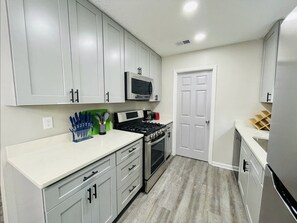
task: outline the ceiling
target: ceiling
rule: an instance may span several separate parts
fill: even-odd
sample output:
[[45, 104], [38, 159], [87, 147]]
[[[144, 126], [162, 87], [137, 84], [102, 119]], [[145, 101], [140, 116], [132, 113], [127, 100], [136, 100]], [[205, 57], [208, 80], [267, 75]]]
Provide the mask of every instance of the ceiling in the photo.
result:
[[[265, 35], [273, 24], [279, 19], [284, 17], [297, 6], [297, 0], [197, 0], [198, 4], [197, 10], [191, 14], [184, 14], [183, 7], [188, 0], [90, 0], [90, 1], [133, 34], [162, 56], [166, 56], [176, 54], [219, 46], [261, 38]], [[199, 42], [194, 40], [194, 35], [200, 32], [207, 33], [207, 37], [203, 40]], [[191, 43], [187, 45], [177, 46], [176, 42], [189, 39]]]

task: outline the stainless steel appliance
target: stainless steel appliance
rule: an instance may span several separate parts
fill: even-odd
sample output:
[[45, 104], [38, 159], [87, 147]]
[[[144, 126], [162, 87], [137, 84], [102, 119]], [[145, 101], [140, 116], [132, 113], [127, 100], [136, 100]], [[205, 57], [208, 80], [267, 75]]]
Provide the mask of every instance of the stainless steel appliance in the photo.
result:
[[297, 91], [297, 7], [283, 22], [281, 28], [278, 56], [276, 81], [274, 93], [274, 101], [272, 111], [272, 115], [271, 128], [268, 146], [267, 165], [265, 171], [265, 175], [262, 200], [261, 204], [260, 223], [277, 223], [281, 222], [288, 223], [296, 223], [297, 219], [297, 176], [296, 172], [297, 168], [297, 105], [296, 101]]
[[142, 120], [144, 116], [142, 109], [137, 111], [131, 111], [121, 112], [115, 113], [115, 128], [121, 130], [133, 132], [140, 133], [144, 134], [144, 153], [144, 189], [147, 194], [165, 170], [167, 166], [165, 154], [166, 130], [166, 126], [156, 123], [146, 122]]
[[152, 94], [153, 90], [153, 79], [148, 77], [137, 74], [132, 73], [130, 72], [126, 72], [125, 75], [125, 82], [126, 90], [125, 88], [126, 94], [126, 100], [149, 100]]
[[170, 125], [169, 123], [166, 127], [167, 130], [166, 131], [167, 136], [166, 141], [166, 143], [165, 156], [167, 160], [170, 156], [172, 152], [172, 130], [173, 126], [171, 122]]

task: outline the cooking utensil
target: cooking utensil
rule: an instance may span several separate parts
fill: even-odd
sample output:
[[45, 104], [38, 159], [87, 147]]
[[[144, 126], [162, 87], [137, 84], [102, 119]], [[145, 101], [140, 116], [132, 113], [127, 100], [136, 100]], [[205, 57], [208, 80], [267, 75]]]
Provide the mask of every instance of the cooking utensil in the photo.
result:
[[106, 124], [106, 122], [109, 117], [109, 113], [105, 112], [103, 115], [104, 124]]

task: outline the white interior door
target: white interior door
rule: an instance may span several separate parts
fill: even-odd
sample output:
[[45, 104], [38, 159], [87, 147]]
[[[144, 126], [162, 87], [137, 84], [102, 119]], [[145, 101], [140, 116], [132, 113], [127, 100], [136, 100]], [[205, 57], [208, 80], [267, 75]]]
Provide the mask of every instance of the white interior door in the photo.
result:
[[177, 92], [177, 154], [188, 157], [201, 160], [208, 161], [209, 151], [209, 131], [210, 109], [211, 101], [212, 71], [195, 71], [197, 72], [186, 73], [178, 75]]

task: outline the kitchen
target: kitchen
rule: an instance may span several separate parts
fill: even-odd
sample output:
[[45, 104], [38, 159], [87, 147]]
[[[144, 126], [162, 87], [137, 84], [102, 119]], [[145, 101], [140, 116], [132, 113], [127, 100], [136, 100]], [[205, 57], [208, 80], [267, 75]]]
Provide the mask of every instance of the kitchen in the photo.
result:
[[[152, 1], [134, 2], [70, 0], [55, 1], [19, 0], [1, 0], [1, 192], [5, 222], [232, 222], [279, 222], [278, 217], [294, 223], [292, 211], [277, 212], [272, 218], [267, 216], [267, 209], [261, 207], [261, 197], [267, 161], [266, 153], [254, 138], [267, 140], [269, 132], [256, 130], [250, 123], [250, 119], [263, 111], [271, 112], [271, 133], [267, 151], [273, 151], [277, 141], [284, 142], [278, 134], [286, 131], [280, 120], [280, 107], [292, 108], [282, 120], [294, 131], [294, 105], [285, 105], [287, 101], [294, 100], [294, 90], [281, 86], [274, 91], [274, 75], [276, 68], [279, 29], [281, 22], [297, 5], [295, 1], [288, 1], [217, 2], [186, 1], [166, 2]], [[97, 135], [100, 130], [90, 139], [76, 143], [72, 142], [71, 123], [68, 117], [78, 115], [74, 127], [85, 119], [80, 117], [79, 112], [86, 117], [93, 111], [110, 113], [111, 117], [106, 119], [106, 135]], [[164, 162], [146, 180], [145, 154], [149, 145], [155, 143], [164, 149], [168, 143], [163, 136], [168, 136], [172, 136], [171, 156], [162, 155]], [[166, 125], [151, 124], [149, 131], [155, 127], [156, 133], [123, 131], [119, 128], [143, 127], [144, 110], [156, 112], [153, 122]], [[283, 46], [293, 50], [291, 56], [295, 61], [294, 44], [290, 38], [285, 36]], [[239, 149], [233, 147], [235, 127], [242, 137]], [[283, 159], [291, 172], [297, 166], [288, 162], [296, 157], [296, 151], [292, 151], [292, 156]], [[131, 95], [134, 81], [143, 78], [148, 81], [137, 82], [141, 94]], [[85, 197], [69, 212], [65, 211], [73, 198]], [[288, 185], [282, 177], [283, 182], [292, 195], [296, 195], [296, 181]], [[286, 141], [289, 146], [294, 147], [293, 136], [287, 133]], [[105, 176], [109, 186], [97, 187]], [[133, 173], [123, 176], [125, 168], [130, 168]], [[269, 195], [264, 188], [262, 204]], [[294, 11], [287, 21], [296, 21]], [[250, 170], [254, 167], [255, 172], [243, 171], [243, 166]], [[233, 171], [239, 171], [238, 179], [233, 176]], [[132, 153], [131, 157], [124, 157], [127, 151]], [[273, 127], [274, 117], [279, 130]], [[199, 118], [190, 116], [197, 111]], [[97, 120], [90, 122], [96, 128]], [[195, 91], [199, 91], [198, 95], [190, 95]], [[278, 89], [285, 93], [277, 95]], [[285, 96], [290, 100], [280, 101]], [[182, 117], [189, 112], [189, 118]], [[281, 210], [281, 205], [273, 209]], [[246, 153], [243, 159], [242, 150]], [[285, 42], [291, 43], [289, 48]]]

